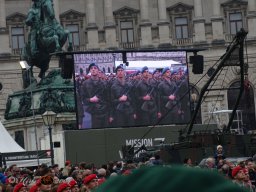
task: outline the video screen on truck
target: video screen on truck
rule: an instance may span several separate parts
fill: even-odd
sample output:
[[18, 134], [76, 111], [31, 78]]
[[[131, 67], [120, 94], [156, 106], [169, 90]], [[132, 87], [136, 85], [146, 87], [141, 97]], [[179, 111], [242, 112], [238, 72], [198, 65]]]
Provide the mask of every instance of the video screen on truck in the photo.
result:
[[191, 117], [190, 111], [189, 92], [188, 71], [185, 51], [142, 51], [134, 52], [90, 52], [74, 54], [75, 84], [76, 89], [78, 129], [102, 128], [125, 127], [151, 126], [159, 124], [165, 125], [168, 124], [185, 124], [189, 122]]

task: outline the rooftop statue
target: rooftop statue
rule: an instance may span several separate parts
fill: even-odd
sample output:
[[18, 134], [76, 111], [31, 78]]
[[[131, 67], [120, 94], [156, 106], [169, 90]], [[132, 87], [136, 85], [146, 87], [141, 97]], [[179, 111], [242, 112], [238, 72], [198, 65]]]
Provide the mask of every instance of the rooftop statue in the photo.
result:
[[41, 69], [39, 75], [40, 78], [43, 78], [45, 76], [45, 72], [48, 70], [51, 57], [51, 55], [57, 52], [63, 51], [62, 48], [66, 41], [68, 40], [68, 51], [72, 51], [72, 38], [68, 30], [65, 30], [56, 19], [55, 16], [53, 4], [52, 0], [32, 0], [33, 4], [31, 8], [28, 13], [26, 21], [26, 25], [30, 26], [30, 31], [28, 40], [22, 54], [21, 59], [26, 61], [31, 67], [31, 73], [33, 77], [32, 69], [34, 65], [35, 66]]

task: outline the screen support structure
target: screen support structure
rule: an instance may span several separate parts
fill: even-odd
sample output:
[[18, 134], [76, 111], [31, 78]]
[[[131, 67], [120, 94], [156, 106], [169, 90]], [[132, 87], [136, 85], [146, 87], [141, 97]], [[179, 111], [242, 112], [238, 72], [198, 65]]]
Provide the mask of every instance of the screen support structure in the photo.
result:
[[[229, 132], [234, 118], [241, 98], [244, 90], [244, 72], [245, 74], [244, 67], [244, 42], [248, 32], [243, 29], [241, 29], [241, 31], [237, 33], [230, 45], [228, 47], [225, 54], [221, 57], [219, 64], [216, 69], [210, 77], [206, 84], [205, 84], [201, 90], [196, 108], [194, 113], [192, 117], [186, 133], [186, 135], [181, 135], [180, 140], [184, 140], [185, 138], [191, 134], [195, 120], [203, 99], [203, 97], [206, 92], [206, 91], [210, 91], [212, 89], [208, 89], [209, 86], [213, 80], [221, 70], [222, 68], [230, 66], [239, 66], [240, 68], [240, 90], [234, 107], [232, 112], [227, 126], [226, 131]], [[238, 65], [235, 61], [232, 65], [232, 62], [228, 62], [232, 55], [237, 49], [239, 50], [238, 55], [239, 53], [238, 61]]]

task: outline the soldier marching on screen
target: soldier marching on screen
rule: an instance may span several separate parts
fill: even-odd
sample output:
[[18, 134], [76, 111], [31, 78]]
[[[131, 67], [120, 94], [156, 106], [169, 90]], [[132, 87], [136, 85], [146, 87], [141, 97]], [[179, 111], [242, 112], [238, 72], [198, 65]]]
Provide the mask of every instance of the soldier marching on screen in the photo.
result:
[[177, 100], [177, 94], [178, 88], [176, 84], [172, 79], [171, 81], [171, 72], [169, 68], [167, 67], [163, 69], [162, 74], [162, 81], [159, 83], [158, 88], [159, 93], [160, 97], [160, 105], [161, 113], [163, 117], [162, 121], [159, 123], [164, 124], [169, 124], [177, 122], [179, 106], [179, 104]]
[[99, 76], [100, 71], [98, 66], [94, 63], [93, 63], [89, 65], [89, 72], [91, 73], [91, 77], [83, 82], [81, 89], [82, 91], [81, 95], [85, 109], [90, 115], [91, 113], [91, 124], [92, 128], [100, 128], [107, 127], [108, 125], [108, 112], [109, 108], [108, 105], [108, 101], [107, 86], [106, 81], [103, 81]]
[[185, 71], [180, 68], [176, 75], [177, 80], [176, 83], [178, 89], [176, 93], [177, 93], [177, 98], [175, 99], [179, 101], [178, 106], [179, 108], [178, 113], [178, 117], [177, 121], [183, 123], [188, 123], [190, 119], [190, 97], [188, 93], [189, 87], [187, 76], [185, 75]]
[[155, 87], [156, 83], [153, 83], [152, 78], [150, 78], [149, 70], [147, 66], [146, 66], [141, 69], [142, 77], [142, 78], [138, 83], [136, 87], [135, 92], [137, 111], [137, 116], [138, 120], [137, 124], [140, 125], [152, 125], [156, 124], [161, 115], [159, 111], [158, 100], [158, 94], [157, 87]]
[[111, 95], [112, 107], [110, 121], [115, 127], [130, 126], [135, 126], [134, 122], [136, 118], [134, 102], [135, 101], [134, 96], [133, 85], [129, 79], [126, 79], [125, 72], [125, 71], [122, 65], [118, 65], [116, 69], [116, 78], [111, 87]]

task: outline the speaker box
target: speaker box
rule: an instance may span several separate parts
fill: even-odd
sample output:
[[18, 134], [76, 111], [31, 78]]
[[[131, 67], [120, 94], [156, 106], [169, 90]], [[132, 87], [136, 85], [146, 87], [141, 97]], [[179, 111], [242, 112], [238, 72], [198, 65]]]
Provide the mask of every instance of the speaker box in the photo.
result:
[[60, 148], [61, 145], [60, 142], [53, 142], [54, 149], [55, 148]]
[[190, 63], [193, 64], [192, 72], [195, 74], [201, 74], [203, 73], [204, 65], [203, 67], [204, 63], [204, 57], [201, 55], [196, 55], [194, 56], [190, 56]]
[[61, 55], [59, 58], [59, 66], [61, 69], [61, 74], [62, 78], [67, 79], [73, 78], [72, 77], [74, 69], [74, 65], [73, 54], [64, 54], [66, 55]]

